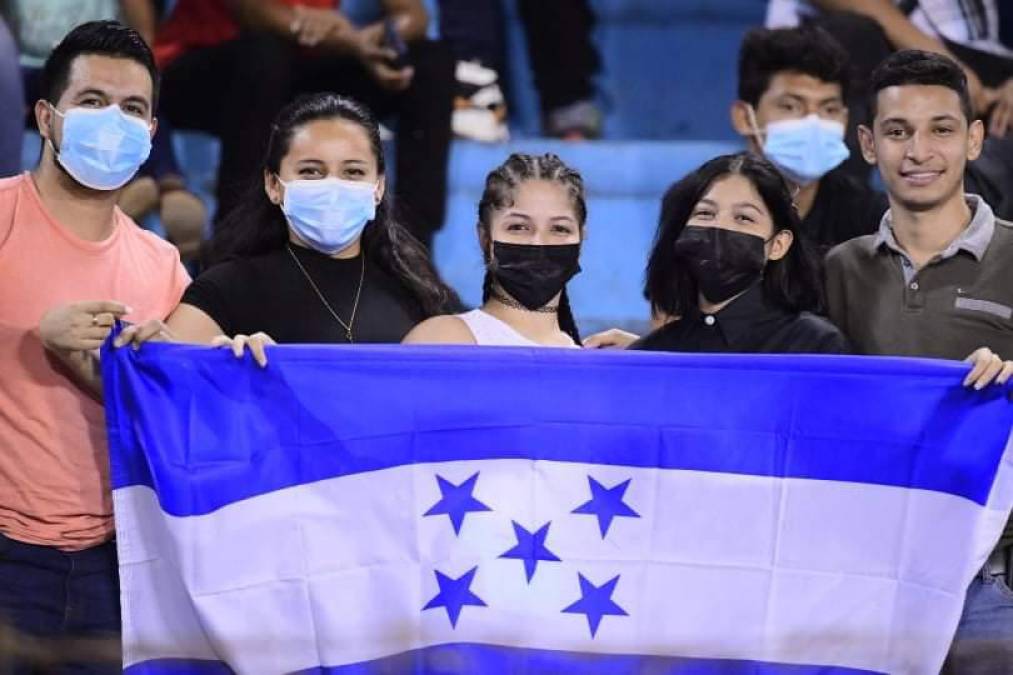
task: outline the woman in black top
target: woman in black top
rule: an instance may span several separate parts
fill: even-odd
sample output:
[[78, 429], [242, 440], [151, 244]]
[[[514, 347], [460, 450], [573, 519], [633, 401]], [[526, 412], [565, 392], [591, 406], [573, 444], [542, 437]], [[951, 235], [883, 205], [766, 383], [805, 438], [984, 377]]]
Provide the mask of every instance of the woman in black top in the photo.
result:
[[326, 93], [299, 98], [280, 113], [270, 135], [262, 183], [256, 184], [246, 199], [219, 225], [211, 247], [211, 267], [191, 285], [167, 323], [174, 340], [213, 344], [221, 336], [261, 334], [261, 341], [289, 343], [397, 343], [421, 320], [458, 307], [456, 295], [441, 282], [423, 247], [394, 220], [386, 194], [384, 162], [377, 121], [365, 107], [350, 99]]
[[788, 185], [774, 166], [760, 156], [743, 153], [714, 158], [668, 190], [663, 200], [660, 224], [648, 265], [645, 293], [656, 316], [678, 317], [630, 345], [632, 349], [693, 352], [845, 353], [848, 347], [842, 334], [829, 322], [817, 315], [821, 294], [815, 267], [800, 236], [799, 218]]

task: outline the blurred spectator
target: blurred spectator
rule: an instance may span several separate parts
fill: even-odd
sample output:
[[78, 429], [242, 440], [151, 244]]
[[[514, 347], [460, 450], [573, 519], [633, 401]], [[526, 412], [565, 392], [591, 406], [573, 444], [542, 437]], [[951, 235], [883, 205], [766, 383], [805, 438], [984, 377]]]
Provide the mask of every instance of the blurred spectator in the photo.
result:
[[5, 22], [0, 17], [0, 178], [12, 176], [20, 172], [25, 109], [24, 95], [20, 72], [18, 66], [18, 52], [17, 47]]
[[[163, 111], [176, 127], [205, 130], [221, 138], [221, 160], [218, 171], [218, 221], [234, 208], [262, 163], [272, 120], [287, 101], [299, 92], [334, 91], [360, 99], [381, 116], [397, 114], [396, 199], [406, 225], [426, 246], [444, 220], [453, 82], [453, 59], [445, 45], [425, 39], [427, 14], [420, 0], [383, 0], [384, 20], [357, 29], [337, 10], [338, 0], [179, 0], [156, 39], [156, 53], [163, 70]], [[405, 55], [397, 52], [402, 43], [407, 43]]]
[[847, 53], [828, 33], [818, 28], [769, 30], [756, 28], [745, 36], [739, 55], [738, 100], [731, 105], [731, 119], [735, 130], [746, 138], [751, 150], [763, 154], [798, 188], [793, 201], [802, 219], [801, 231], [821, 256], [831, 247], [855, 237], [875, 232], [887, 207], [886, 198], [870, 189], [867, 184], [844, 171], [840, 166], [850, 153], [843, 140], [849, 112], [845, 104], [849, 82], [849, 61]]
[[[17, 102], [20, 107], [2, 118], [23, 133], [25, 116], [25, 102], [34, 102], [41, 94], [41, 68], [50, 52], [72, 28], [87, 21], [107, 19], [122, 19], [150, 43], [154, 35], [157, 13], [153, 0], [3, 0], [0, 8], [11, 25], [20, 53], [13, 62], [20, 60], [24, 83], [24, 99]], [[161, 124], [154, 140], [150, 157], [137, 176], [121, 193], [119, 205], [134, 221], [139, 221], [157, 209], [167, 236], [178, 248], [184, 259], [193, 259], [198, 252], [207, 215], [203, 203], [193, 194], [187, 191], [171, 145], [171, 129]], [[20, 149], [15, 160], [20, 164]]]
[[[517, 6], [527, 34], [528, 52], [541, 105], [545, 133], [551, 136], [573, 140], [597, 137], [601, 130], [601, 115], [594, 101], [593, 77], [600, 67], [600, 58], [590, 38], [595, 18], [586, 0], [555, 0], [548, 2], [533, 0], [519, 0]], [[501, 74], [505, 72], [504, 13], [501, 0], [439, 0], [441, 36], [451, 44], [458, 62], [456, 72], [457, 86], [453, 127], [458, 136], [486, 142], [502, 141], [507, 138], [506, 109], [500, 85]]]
[[1008, 189], [1013, 182], [1013, 46], [1010, 42], [1013, 3], [988, 0], [965, 2], [957, 0], [789, 0], [769, 0], [767, 25], [773, 27], [815, 23], [834, 35], [854, 58], [857, 80], [849, 102], [855, 122], [863, 122], [867, 119], [868, 77], [874, 67], [895, 49], [918, 49], [946, 54], [958, 60], [967, 76], [970, 94], [975, 110], [986, 119], [989, 135], [980, 158], [969, 166], [967, 172], [968, 190], [984, 197], [1000, 218], [1013, 218], [1013, 193]]

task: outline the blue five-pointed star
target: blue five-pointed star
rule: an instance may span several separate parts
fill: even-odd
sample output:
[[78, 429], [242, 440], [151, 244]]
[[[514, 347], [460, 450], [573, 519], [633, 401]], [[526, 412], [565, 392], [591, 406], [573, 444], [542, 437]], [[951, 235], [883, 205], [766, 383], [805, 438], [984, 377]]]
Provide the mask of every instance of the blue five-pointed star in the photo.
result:
[[455, 485], [437, 474], [437, 478], [442, 498], [423, 515], [428, 516], [444, 514], [448, 515], [454, 528], [455, 534], [459, 534], [466, 514], [470, 512], [491, 511], [489, 507], [478, 500], [472, 495], [479, 473], [477, 472], [460, 485]]
[[594, 637], [602, 619], [605, 615], [628, 616], [627, 612], [617, 604], [611, 598], [620, 577], [618, 575], [598, 588], [582, 575], [578, 573], [582, 598], [561, 611], [565, 613], [585, 614], [587, 618], [592, 637]]
[[551, 522], [547, 523], [533, 533], [529, 531], [514, 521], [513, 525], [518, 544], [499, 557], [523, 560], [527, 579], [529, 584], [535, 572], [538, 561], [561, 561], [558, 557], [546, 548], [545, 542]]
[[456, 580], [438, 571], [435, 572], [440, 591], [436, 596], [427, 603], [422, 611], [445, 606], [451, 625], [455, 628], [462, 609], [465, 605], [482, 606], [488, 605], [469, 589], [477, 570], [477, 565]]
[[631, 480], [631, 478], [611, 488], [607, 488], [590, 476], [588, 478], [592, 495], [592, 499], [577, 508], [572, 513], [597, 515], [601, 535], [604, 540], [614, 517], [631, 517], [640, 518], [639, 514], [622, 500]]

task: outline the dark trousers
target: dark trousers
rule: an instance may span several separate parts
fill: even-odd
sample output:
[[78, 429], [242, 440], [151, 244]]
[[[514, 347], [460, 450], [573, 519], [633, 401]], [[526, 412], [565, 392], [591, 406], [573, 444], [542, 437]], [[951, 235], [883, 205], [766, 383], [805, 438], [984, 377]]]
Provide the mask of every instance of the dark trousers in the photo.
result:
[[[591, 40], [594, 17], [587, 0], [518, 0], [517, 7], [526, 32], [528, 51], [542, 110], [546, 113], [594, 97], [593, 78], [600, 66], [599, 55]], [[440, 28], [444, 39], [451, 45], [458, 60], [478, 60], [502, 74], [504, 66], [505, 40], [503, 33], [504, 14], [501, 0], [440, 0]]]
[[222, 141], [217, 189], [218, 207], [217, 220], [230, 211], [251, 185], [259, 184], [270, 126], [280, 109], [297, 94], [329, 91], [353, 97], [370, 107], [379, 118], [396, 114], [396, 205], [407, 228], [427, 245], [444, 220], [453, 90], [453, 58], [447, 46], [429, 40], [411, 45], [409, 57], [415, 72], [410, 88], [400, 93], [384, 92], [358, 62], [347, 57], [309, 52], [271, 34], [251, 33], [230, 42], [186, 53], [170, 64], [163, 73], [161, 111], [177, 129], [200, 129], [215, 135]]
[[[16, 639], [13, 644], [43, 657], [44, 662], [30, 661], [27, 654], [18, 655], [12, 664], [12, 655], [0, 653], [0, 673], [119, 673], [121, 669], [117, 655], [120, 624], [119, 584], [117, 558], [114, 541], [77, 552], [65, 552], [54, 548], [23, 543], [0, 535], [0, 620], [8, 630], [12, 628], [29, 639]], [[68, 665], [53, 665], [44, 661], [57, 658]], [[37, 645], [32, 638], [44, 640]], [[61, 643], [47, 644], [48, 639]]]

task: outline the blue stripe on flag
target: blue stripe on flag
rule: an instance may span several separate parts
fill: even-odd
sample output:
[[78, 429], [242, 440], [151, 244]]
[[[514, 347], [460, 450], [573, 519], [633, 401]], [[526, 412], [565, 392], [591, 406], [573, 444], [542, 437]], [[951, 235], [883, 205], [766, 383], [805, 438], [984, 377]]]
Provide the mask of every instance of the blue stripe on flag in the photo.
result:
[[178, 516], [205, 514], [233, 502], [291, 486], [414, 463], [519, 458], [871, 483], [947, 492], [984, 505], [1013, 422], [1013, 408], [1001, 386], [975, 393], [960, 386], [968, 365], [941, 361], [836, 356], [690, 355], [489, 348], [369, 346], [343, 347], [293, 346], [271, 348], [269, 366], [263, 370], [222, 350], [153, 344], [139, 351], [105, 348], [103, 363], [114, 487], [155, 484], [163, 510]]
[[[407, 674], [509, 673], [519, 675], [537, 673], [594, 673], [600, 675], [638, 673], [650, 673], [658, 675], [875, 675], [872, 671], [840, 667], [768, 663], [752, 661], [552, 651], [477, 644], [450, 644], [424, 648], [366, 662], [335, 667], [323, 667], [300, 671], [300, 675], [356, 675]], [[213, 661], [158, 660], [140, 663], [124, 670], [127, 675], [224, 675], [232, 672], [225, 664]]]

